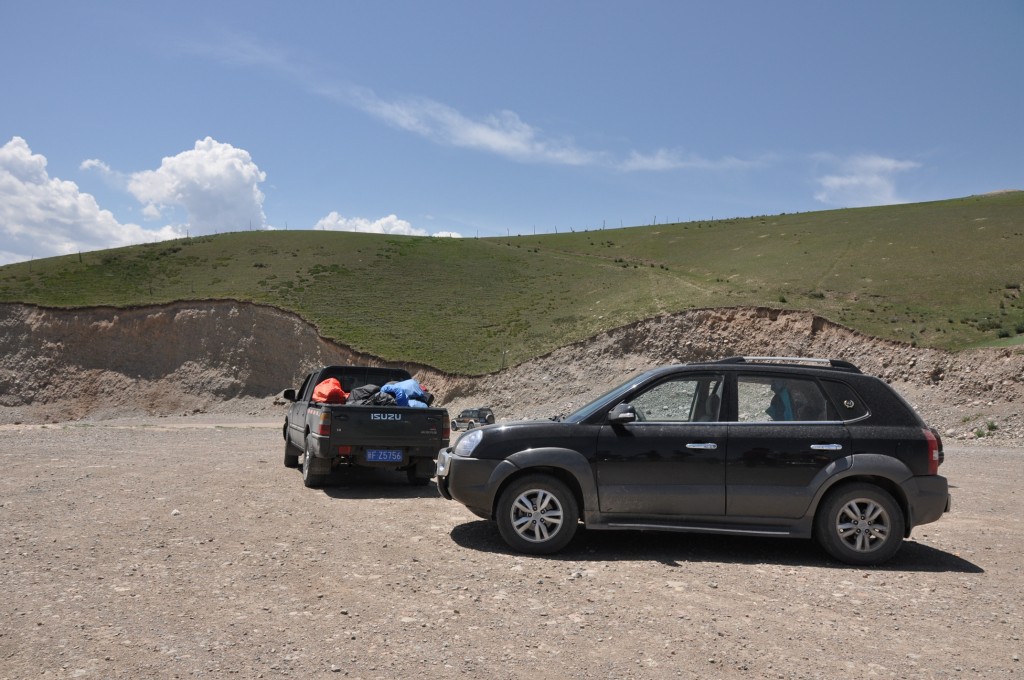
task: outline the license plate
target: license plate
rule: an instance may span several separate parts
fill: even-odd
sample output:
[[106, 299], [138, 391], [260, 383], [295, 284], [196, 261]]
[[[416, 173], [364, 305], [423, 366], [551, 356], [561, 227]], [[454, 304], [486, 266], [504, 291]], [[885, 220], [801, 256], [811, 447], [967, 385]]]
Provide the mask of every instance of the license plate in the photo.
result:
[[366, 452], [366, 460], [369, 462], [403, 462], [403, 453], [399, 450], [377, 449], [368, 449]]

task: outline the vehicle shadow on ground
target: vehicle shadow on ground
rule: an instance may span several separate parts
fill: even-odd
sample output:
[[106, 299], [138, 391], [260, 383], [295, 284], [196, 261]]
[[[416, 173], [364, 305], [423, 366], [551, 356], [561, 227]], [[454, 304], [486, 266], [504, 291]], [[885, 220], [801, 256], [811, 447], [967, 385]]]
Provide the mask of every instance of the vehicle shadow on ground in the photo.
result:
[[[691, 533], [628, 531], [587, 531], [581, 527], [571, 543], [556, 555], [534, 557], [538, 559], [567, 562], [594, 561], [652, 561], [675, 567], [694, 562], [709, 562], [859, 569], [828, 558], [813, 541], [739, 536], [721, 536]], [[984, 569], [956, 555], [912, 541], [906, 541], [895, 557], [885, 564], [869, 568], [877, 571], [984, 573]], [[450, 535], [454, 542], [464, 548], [486, 552], [520, 555], [509, 548], [501, 538], [492, 522], [477, 520], [453, 527]]]
[[[405, 472], [359, 468], [347, 468], [333, 471], [327, 478], [320, 491], [329, 497], [339, 499], [400, 499], [437, 498], [439, 494], [433, 481], [424, 486], [414, 486], [409, 483]], [[301, 485], [301, 474], [296, 478]]]

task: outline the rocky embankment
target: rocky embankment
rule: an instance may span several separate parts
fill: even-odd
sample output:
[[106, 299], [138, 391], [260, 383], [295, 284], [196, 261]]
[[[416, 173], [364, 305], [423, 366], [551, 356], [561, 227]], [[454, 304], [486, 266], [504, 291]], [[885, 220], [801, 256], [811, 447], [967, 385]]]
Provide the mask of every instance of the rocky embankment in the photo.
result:
[[[13, 304], [0, 304], [0, 424], [215, 412], [270, 416], [282, 408], [275, 396], [315, 366], [331, 363], [383, 363], [327, 340], [298, 316], [269, 307], [231, 301], [199, 301], [143, 308], [56, 310]], [[1024, 438], [1024, 420], [1019, 412], [1024, 395], [1024, 348], [989, 349], [950, 353], [871, 338], [806, 312], [745, 308], [694, 310], [650, 319], [613, 330], [495, 374], [471, 377], [448, 375], [425, 366], [406, 365], [452, 412], [468, 406], [490, 405], [501, 419], [546, 417], [574, 409], [630, 375], [651, 366], [732, 356], [813, 356], [845, 359], [893, 384], [947, 438], [1005, 442]]]

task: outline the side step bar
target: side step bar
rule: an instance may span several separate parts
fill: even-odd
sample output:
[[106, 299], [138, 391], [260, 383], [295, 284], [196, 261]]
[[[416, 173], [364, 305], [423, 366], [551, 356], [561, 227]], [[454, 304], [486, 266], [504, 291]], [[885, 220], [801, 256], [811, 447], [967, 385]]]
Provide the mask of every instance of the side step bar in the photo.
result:
[[742, 528], [720, 527], [709, 527], [694, 525], [670, 525], [651, 523], [639, 523], [611, 522], [603, 525], [591, 527], [596, 529], [605, 528], [609, 529], [675, 531], [679, 532], [698, 533], [728, 534], [758, 536], [769, 536], [774, 537], [791, 535], [791, 531], [780, 528]]

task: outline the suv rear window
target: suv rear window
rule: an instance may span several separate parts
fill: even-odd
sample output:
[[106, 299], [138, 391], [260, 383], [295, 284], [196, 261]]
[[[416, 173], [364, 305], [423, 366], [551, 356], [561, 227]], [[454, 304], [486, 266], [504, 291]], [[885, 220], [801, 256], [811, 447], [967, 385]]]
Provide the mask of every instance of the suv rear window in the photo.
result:
[[815, 380], [774, 376], [739, 375], [737, 379], [738, 409], [738, 422], [767, 422], [784, 421], [805, 422], [835, 420], [834, 414], [830, 414], [828, 402]]

